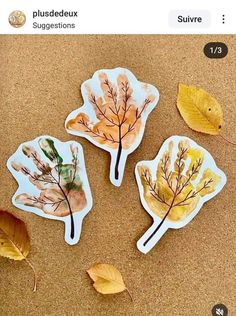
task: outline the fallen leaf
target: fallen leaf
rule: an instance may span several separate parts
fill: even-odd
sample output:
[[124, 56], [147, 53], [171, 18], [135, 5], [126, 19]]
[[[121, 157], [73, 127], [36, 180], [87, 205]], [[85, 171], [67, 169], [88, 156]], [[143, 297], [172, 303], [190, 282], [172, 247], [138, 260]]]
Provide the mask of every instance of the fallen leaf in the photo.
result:
[[223, 124], [223, 113], [220, 105], [215, 98], [202, 89], [194, 86], [190, 86], [180, 83], [179, 88], [177, 100], [177, 107], [181, 115], [189, 127], [194, 130], [200, 132], [213, 135], [219, 135], [220, 131]]
[[93, 286], [99, 293], [106, 294], [113, 294], [121, 292], [127, 290], [132, 300], [132, 298], [126, 286], [125, 285], [121, 274], [117, 268], [110, 264], [96, 264], [88, 270], [87, 271], [90, 277], [94, 282]]
[[26, 258], [29, 252], [30, 248], [30, 239], [24, 222], [13, 215], [5, 211], [0, 211], [0, 255], [7, 258], [15, 260], [26, 260], [26, 261], [32, 269], [34, 273], [34, 288], [33, 290], [35, 293], [37, 284], [36, 279], [36, 275], [35, 270], [33, 266], [30, 261]]

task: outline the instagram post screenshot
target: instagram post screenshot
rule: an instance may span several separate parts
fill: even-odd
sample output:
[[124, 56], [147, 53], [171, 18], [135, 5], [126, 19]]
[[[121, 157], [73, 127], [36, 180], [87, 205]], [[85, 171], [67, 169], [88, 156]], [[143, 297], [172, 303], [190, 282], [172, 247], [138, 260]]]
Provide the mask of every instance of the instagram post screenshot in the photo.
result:
[[236, 6], [233, 1], [167, 1], [145, 0], [130, 1], [86, 0], [50, 1], [0, 0], [0, 185], [0, 316], [236, 316], [236, 93]]

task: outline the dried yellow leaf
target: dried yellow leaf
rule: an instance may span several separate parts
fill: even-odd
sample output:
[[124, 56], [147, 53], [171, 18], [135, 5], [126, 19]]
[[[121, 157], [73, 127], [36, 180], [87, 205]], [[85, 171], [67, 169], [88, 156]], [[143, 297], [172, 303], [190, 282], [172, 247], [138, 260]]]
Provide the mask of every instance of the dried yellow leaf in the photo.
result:
[[29, 252], [30, 248], [30, 239], [24, 222], [13, 215], [5, 211], [0, 211], [0, 256], [6, 257], [10, 259], [17, 260], [21, 260], [25, 259], [26, 261], [32, 269], [34, 273], [34, 291], [36, 291], [36, 275], [35, 270], [33, 266], [30, 261], [26, 258]]
[[121, 274], [117, 268], [112, 265], [108, 264], [96, 264], [88, 270], [87, 271], [90, 277], [94, 282], [93, 286], [99, 293], [106, 294], [113, 294], [117, 293], [122, 292], [125, 290], [129, 291], [128, 290], [125, 285]]
[[180, 83], [179, 88], [177, 100], [177, 107], [181, 115], [189, 127], [194, 130], [200, 132], [213, 135], [217, 135], [220, 131], [223, 124], [223, 113], [220, 105], [215, 98], [214, 98], [204, 90], [200, 88], [194, 86], [190, 86]]
[[30, 241], [28, 233], [24, 222], [9, 213], [4, 211], [0, 211], [0, 255], [14, 260], [21, 260], [25, 259], [29, 252], [30, 248]]

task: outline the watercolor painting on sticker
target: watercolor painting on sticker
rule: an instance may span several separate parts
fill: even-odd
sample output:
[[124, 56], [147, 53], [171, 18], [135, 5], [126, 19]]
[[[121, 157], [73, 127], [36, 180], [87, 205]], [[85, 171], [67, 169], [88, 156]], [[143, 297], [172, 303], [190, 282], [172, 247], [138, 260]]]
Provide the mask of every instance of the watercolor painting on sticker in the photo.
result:
[[143, 137], [146, 121], [149, 115], [156, 105], [159, 99], [159, 91], [152, 85], [138, 81], [130, 70], [123, 68], [116, 68], [114, 69], [105, 69], [96, 71], [91, 79], [84, 82], [81, 87], [81, 91], [84, 102], [83, 106], [70, 113], [65, 122], [65, 127], [68, 133], [86, 138], [96, 146], [109, 152], [111, 157], [110, 168], [110, 181], [116, 186], [120, 186], [122, 182], [127, 156], [135, 150], [139, 145]]
[[226, 183], [226, 177], [223, 171], [218, 168], [213, 158], [208, 151], [189, 138], [180, 136], [172, 136], [165, 141], [155, 159], [150, 161], [140, 161], [136, 166], [135, 173], [141, 201], [143, 206], [153, 219], [153, 224], [139, 240], [136, 245], [141, 252], [146, 253], [150, 251], [169, 228], [177, 229], [185, 226], [197, 215], [204, 203], [211, 199], [220, 192]]
[[18, 208], [28, 212], [31, 212], [43, 217], [63, 221], [65, 224], [65, 241], [72, 245], [77, 243], [80, 238], [82, 223], [84, 216], [89, 212], [92, 207], [92, 197], [86, 172], [82, 147], [79, 143], [72, 141], [62, 142], [57, 139], [50, 136], [42, 136], [30, 141], [26, 142], [20, 145], [16, 151], [9, 159], [7, 163], [7, 167], [17, 181], [19, 186], [12, 199], [12, 203]]

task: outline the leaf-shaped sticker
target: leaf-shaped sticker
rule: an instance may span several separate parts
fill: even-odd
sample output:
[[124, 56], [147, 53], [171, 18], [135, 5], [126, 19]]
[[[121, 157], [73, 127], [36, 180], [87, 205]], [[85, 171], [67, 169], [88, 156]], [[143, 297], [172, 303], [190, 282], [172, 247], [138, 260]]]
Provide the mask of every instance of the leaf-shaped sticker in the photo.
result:
[[19, 184], [19, 188], [13, 197], [12, 201], [15, 206], [26, 211], [32, 212], [43, 217], [60, 220], [65, 222], [65, 239], [67, 243], [74, 244], [78, 242], [80, 237], [82, 222], [83, 218], [90, 210], [92, 206], [92, 198], [86, 172], [82, 146], [78, 143], [70, 141], [64, 143], [50, 136], [41, 136], [31, 141], [21, 144], [15, 153], [9, 159], [7, 163], [8, 168]]
[[132, 299], [131, 295], [125, 285], [121, 274], [117, 268], [110, 264], [96, 264], [88, 270], [87, 271], [90, 277], [94, 282], [93, 286], [99, 293], [104, 294], [113, 294], [122, 292], [126, 290], [127, 290], [131, 298]]
[[213, 158], [207, 151], [192, 140], [186, 137], [173, 136], [165, 141], [155, 159], [150, 161], [142, 161], [137, 164], [135, 172], [141, 200], [142, 204], [145, 209], [153, 218], [153, 224], [137, 243], [138, 248], [141, 252], [146, 253], [152, 249], [168, 228], [180, 228], [186, 225], [196, 216], [203, 204], [221, 191], [226, 182], [226, 175], [217, 167]]
[[181, 115], [187, 124], [190, 128], [196, 131], [213, 135], [219, 134], [223, 124], [223, 113], [220, 105], [215, 98], [214, 98], [208, 93], [202, 89], [194, 86], [190, 86], [183, 84], [179, 84], [179, 88], [177, 100], [177, 107]]
[[110, 180], [115, 186], [120, 186], [123, 176], [127, 156], [138, 147], [142, 139], [147, 118], [149, 114], [157, 104], [159, 97], [158, 90], [152, 85], [140, 82], [136, 78], [129, 70], [122, 68], [107, 70], [100, 70], [94, 73], [92, 79], [85, 81], [82, 85], [81, 90], [84, 101], [84, 105], [80, 108], [70, 113], [66, 120], [65, 126], [68, 133], [75, 135], [84, 137], [97, 146], [109, 152], [111, 156], [110, 173]]
[[36, 273], [34, 267], [30, 261], [26, 258], [28, 255], [30, 248], [30, 239], [24, 222], [13, 215], [5, 211], [0, 211], [0, 256], [6, 257], [13, 260], [25, 260], [29, 265], [32, 269], [34, 273], [34, 287], [33, 291], [36, 291], [37, 282]]

